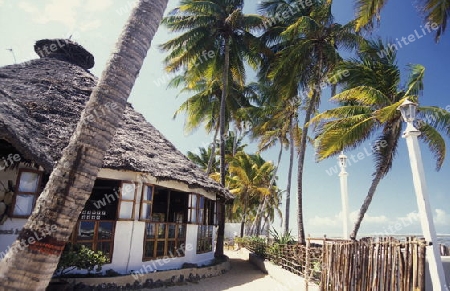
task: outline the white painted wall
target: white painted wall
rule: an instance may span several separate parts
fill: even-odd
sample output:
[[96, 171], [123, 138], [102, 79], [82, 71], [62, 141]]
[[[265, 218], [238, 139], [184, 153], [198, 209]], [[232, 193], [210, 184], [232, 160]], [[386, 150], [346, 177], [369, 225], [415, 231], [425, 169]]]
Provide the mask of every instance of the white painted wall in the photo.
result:
[[[143, 270], [147, 272], [158, 270], [178, 269], [185, 263], [190, 263], [200, 265], [205, 265], [211, 262], [214, 258], [214, 251], [196, 255], [198, 226], [188, 224], [186, 232], [186, 251], [184, 257], [170, 257], [149, 261], [142, 261], [144, 236], [145, 230], [145, 222], [137, 221], [120, 221], [116, 223], [116, 228], [114, 244], [114, 249], [112, 263], [104, 266], [102, 270], [112, 269], [123, 274], [128, 274], [133, 271]], [[213, 239], [216, 235], [216, 228], [214, 228]], [[215, 238], [212, 245], [215, 246]]]
[[[180, 268], [185, 262], [200, 265], [204, 265], [210, 263], [214, 258], [214, 252], [216, 240], [217, 229], [214, 227], [213, 238], [213, 251], [208, 253], [200, 254], [196, 254], [198, 225], [187, 225], [186, 236], [186, 251], [184, 257], [166, 258], [142, 262], [145, 222], [139, 221], [139, 209], [143, 183], [149, 183], [186, 192], [193, 192], [201, 194], [214, 201], [216, 196], [201, 189], [191, 189], [181, 183], [172, 181], [156, 182], [156, 179], [145, 174], [133, 172], [122, 171], [118, 171], [107, 169], [101, 169], [98, 178], [103, 178], [138, 182], [137, 190], [134, 221], [120, 221], [116, 222], [112, 263], [103, 266], [102, 271], [111, 269], [123, 274], [128, 274], [133, 271], [137, 271], [142, 270], [146, 272], [151, 272], [155, 270], [164, 270]], [[15, 219], [8, 219], [4, 225], [0, 225], [0, 230], [6, 231], [12, 229], [15, 234], [16, 229], [21, 230], [27, 219]], [[0, 255], [5, 254], [8, 248], [18, 235], [14, 234], [0, 234]], [[16, 183], [17, 171], [0, 172], [0, 181], [6, 184], [8, 179]]]
[[227, 238], [231, 239], [235, 237], [236, 236], [240, 236], [241, 224], [242, 223], [225, 223], [225, 236], [226, 240]]
[[[3, 225], [0, 225], [0, 259], [2, 259], [6, 253], [9, 246], [13, 243], [17, 236], [16, 230], [20, 231], [27, 220], [22, 218], [8, 218]], [[17, 180], [17, 176], [19, 172], [18, 167], [17, 169], [2, 171], [0, 173], [0, 180], [6, 188], [8, 184], [8, 180], [12, 180], [15, 187]], [[5, 234], [4, 232], [13, 230], [13, 234]], [[0, 191], [4, 191], [1, 185], [0, 186]]]

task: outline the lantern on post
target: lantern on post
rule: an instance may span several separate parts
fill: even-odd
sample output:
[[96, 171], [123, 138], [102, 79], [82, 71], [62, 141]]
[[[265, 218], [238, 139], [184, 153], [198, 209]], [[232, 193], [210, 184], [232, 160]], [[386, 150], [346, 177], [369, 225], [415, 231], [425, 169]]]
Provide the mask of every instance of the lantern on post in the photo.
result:
[[426, 241], [431, 244], [427, 247], [426, 255], [428, 260], [428, 264], [430, 272], [433, 290], [448, 290], [445, 279], [445, 275], [441, 259], [439, 245], [437, 238], [427, 191], [425, 177], [420, 149], [417, 138], [421, 133], [413, 124], [416, 117], [417, 109], [417, 104], [406, 99], [396, 110], [400, 110], [403, 120], [408, 124], [403, 134], [407, 144], [413, 179], [413, 181], [418, 207], [423, 235]]

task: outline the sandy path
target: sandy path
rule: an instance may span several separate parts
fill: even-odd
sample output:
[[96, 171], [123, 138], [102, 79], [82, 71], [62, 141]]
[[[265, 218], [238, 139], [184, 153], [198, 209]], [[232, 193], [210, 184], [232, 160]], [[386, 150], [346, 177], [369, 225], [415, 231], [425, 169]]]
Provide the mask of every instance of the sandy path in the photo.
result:
[[197, 283], [187, 283], [186, 285], [178, 286], [165, 287], [154, 289], [144, 289], [142, 290], [155, 291], [220, 291], [239, 291], [237, 290], [246, 291], [254, 290], [261, 291], [284, 291], [288, 290], [284, 286], [268, 275], [263, 274], [261, 271], [248, 262], [248, 253], [241, 251], [225, 251], [225, 254], [230, 258], [231, 266], [231, 270], [223, 275], [211, 278], [202, 279]]

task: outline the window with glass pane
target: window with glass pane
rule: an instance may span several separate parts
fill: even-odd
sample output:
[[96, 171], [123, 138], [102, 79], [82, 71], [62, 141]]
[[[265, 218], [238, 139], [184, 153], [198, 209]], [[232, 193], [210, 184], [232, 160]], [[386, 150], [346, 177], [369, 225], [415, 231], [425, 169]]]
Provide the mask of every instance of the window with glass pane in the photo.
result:
[[198, 216], [197, 223], [201, 224], [205, 224], [204, 218], [205, 219], [204, 215], [205, 205], [205, 197], [201, 196], [200, 196], [198, 200], [199, 200], [198, 204]]
[[13, 211], [13, 215], [16, 216], [26, 216], [30, 215], [33, 209], [34, 204], [35, 200], [35, 195], [34, 195], [17, 194], [16, 197], [15, 206]]
[[191, 194], [189, 195], [188, 212], [188, 222], [191, 223], [197, 223], [197, 213], [198, 209], [197, 200], [197, 194]]
[[152, 203], [153, 199], [153, 186], [148, 185], [144, 185], [142, 194], [141, 203], [140, 220], [151, 220]]
[[186, 224], [169, 223], [146, 222], [146, 234], [144, 240], [144, 247], [143, 260], [149, 260], [157, 258], [161, 258], [166, 256], [170, 258], [184, 256], [186, 229]]
[[212, 252], [212, 243], [213, 226], [211, 225], [199, 225], [198, 227], [197, 240], [197, 254], [200, 253]]
[[74, 244], [80, 244], [84, 245], [90, 249], [96, 251], [100, 251], [108, 257], [111, 263], [113, 249], [115, 222], [113, 221], [92, 221], [82, 220], [77, 223], [76, 230], [72, 236], [71, 242]]
[[129, 183], [123, 182], [121, 187], [121, 191], [119, 209], [119, 220], [130, 220], [134, 219], [134, 210], [136, 191], [136, 185], [133, 183]]
[[26, 217], [30, 215], [34, 207], [36, 199], [40, 193], [41, 172], [25, 169], [20, 169], [18, 177], [14, 204], [12, 208], [12, 217]]

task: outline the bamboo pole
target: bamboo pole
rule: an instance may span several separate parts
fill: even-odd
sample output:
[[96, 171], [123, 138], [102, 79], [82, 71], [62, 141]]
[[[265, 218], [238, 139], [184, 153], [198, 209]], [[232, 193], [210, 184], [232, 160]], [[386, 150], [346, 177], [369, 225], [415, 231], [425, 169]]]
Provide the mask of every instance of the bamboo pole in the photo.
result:
[[308, 291], [309, 283], [309, 272], [310, 266], [309, 268], [310, 260], [309, 256], [310, 242], [310, 236], [309, 235], [307, 241], [306, 239], [306, 244], [305, 261], [305, 290]]

